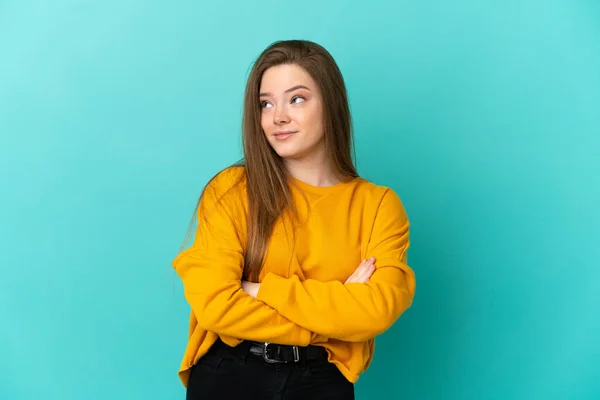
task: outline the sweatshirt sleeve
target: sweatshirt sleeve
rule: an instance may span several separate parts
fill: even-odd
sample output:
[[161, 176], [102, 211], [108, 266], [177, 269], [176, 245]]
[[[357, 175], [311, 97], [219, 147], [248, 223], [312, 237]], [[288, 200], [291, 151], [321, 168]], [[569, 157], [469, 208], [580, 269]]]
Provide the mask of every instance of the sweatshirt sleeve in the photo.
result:
[[344, 284], [338, 281], [325, 282], [313, 279], [300, 280], [297, 276], [286, 278], [271, 273], [267, 274], [261, 283], [257, 298], [276, 309], [285, 317], [315, 332], [331, 338], [353, 342], [364, 341], [386, 331], [413, 302], [416, 284], [415, 275], [412, 269], [406, 264], [409, 245], [409, 221], [401, 200], [393, 190], [387, 188], [378, 208], [367, 248], [367, 258], [373, 255], [376, 259], [376, 269], [372, 275], [369, 282]]
[[271, 307], [253, 298], [243, 291], [241, 284], [244, 260], [242, 244], [234, 222], [235, 215], [231, 213], [225, 202], [217, 202], [217, 193], [213, 184], [206, 188], [198, 209], [198, 226], [193, 245], [177, 255], [172, 264], [183, 283], [185, 297], [197, 319], [199, 326], [208, 331], [242, 339], [305, 346], [321, 337], [289, 320]]

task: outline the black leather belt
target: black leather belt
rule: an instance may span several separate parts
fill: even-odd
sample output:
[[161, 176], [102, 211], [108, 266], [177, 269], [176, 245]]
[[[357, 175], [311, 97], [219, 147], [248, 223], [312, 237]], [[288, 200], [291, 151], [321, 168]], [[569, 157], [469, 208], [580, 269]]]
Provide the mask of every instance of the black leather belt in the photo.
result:
[[299, 362], [304, 359], [309, 360], [323, 359], [327, 361], [327, 352], [324, 347], [310, 345], [306, 347], [283, 345], [265, 342], [248, 341], [249, 343], [249, 352], [254, 355], [259, 356], [267, 363], [288, 363]]

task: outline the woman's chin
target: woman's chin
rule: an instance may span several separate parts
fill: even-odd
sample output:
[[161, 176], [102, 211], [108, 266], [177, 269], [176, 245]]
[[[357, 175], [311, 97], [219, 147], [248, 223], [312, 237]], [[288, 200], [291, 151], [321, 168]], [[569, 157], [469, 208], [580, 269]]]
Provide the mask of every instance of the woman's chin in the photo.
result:
[[295, 159], [300, 157], [300, 152], [294, 149], [284, 149], [278, 148], [280, 149], [276, 149], [276, 153], [282, 158], [287, 159]]

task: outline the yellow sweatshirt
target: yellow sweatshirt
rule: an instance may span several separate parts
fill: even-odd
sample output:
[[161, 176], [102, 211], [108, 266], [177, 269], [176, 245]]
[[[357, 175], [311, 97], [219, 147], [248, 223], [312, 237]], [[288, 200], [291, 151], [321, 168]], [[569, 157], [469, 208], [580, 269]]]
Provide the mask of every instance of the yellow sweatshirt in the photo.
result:
[[[387, 330], [412, 303], [415, 290], [415, 274], [406, 263], [409, 244], [409, 221], [401, 200], [392, 189], [374, 184], [361, 178], [327, 187], [316, 187], [290, 177], [300, 188], [292, 188], [295, 203], [298, 207], [301, 223], [297, 225], [294, 239], [288, 220], [282, 218], [275, 224], [259, 279], [261, 284], [256, 300], [241, 289], [248, 211], [244, 180], [241, 185], [232, 185], [244, 172], [244, 167], [231, 167], [220, 173], [208, 186], [200, 204], [198, 226], [193, 245], [177, 255], [172, 264], [183, 282], [185, 297], [191, 307], [188, 343], [178, 374], [186, 388], [190, 369], [209, 349], [218, 337], [232, 347], [244, 340], [303, 346], [311, 344], [326, 347], [330, 362], [335, 364], [349, 381], [356, 382], [372, 361], [375, 336]], [[375, 257], [376, 269], [367, 283], [344, 283], [364, 258]], [[308, 204], [300, 192], [308, 196]]]

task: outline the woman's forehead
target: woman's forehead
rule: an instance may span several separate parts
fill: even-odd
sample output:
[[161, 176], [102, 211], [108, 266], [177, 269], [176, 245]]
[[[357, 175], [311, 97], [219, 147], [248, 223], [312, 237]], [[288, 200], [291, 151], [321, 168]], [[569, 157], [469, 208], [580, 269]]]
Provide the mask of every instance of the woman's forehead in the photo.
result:
[[261, 80], [260, 93], [282, 93], [291, 89], [297, 86], [302, 86], [311, 90], [315, 90], [315, 83], [311, 76], [300, 66], [293, 64], [285, 64], [271, 67], [265, 71]]

